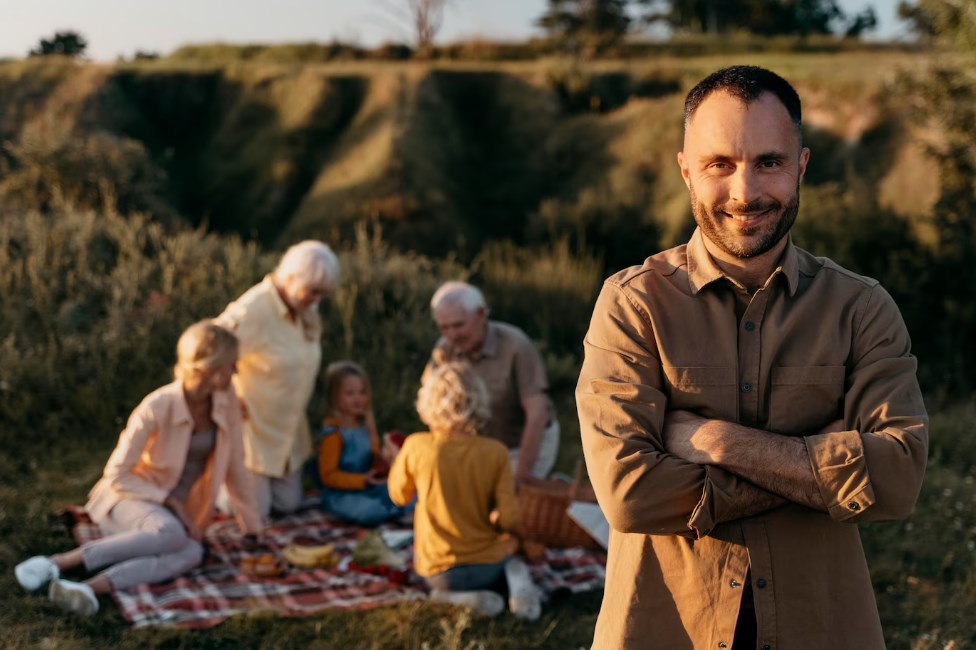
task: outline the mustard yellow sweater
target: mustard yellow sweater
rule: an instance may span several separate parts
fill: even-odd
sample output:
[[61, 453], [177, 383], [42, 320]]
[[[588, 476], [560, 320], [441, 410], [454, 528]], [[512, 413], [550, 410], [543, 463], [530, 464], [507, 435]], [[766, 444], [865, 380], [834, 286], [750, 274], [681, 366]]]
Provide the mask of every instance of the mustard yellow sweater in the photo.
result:
[[513, 530], [518, 526], [519, 516], [507, 449], [498, 441], [477, 436], [419, 433], [407, 437], [390, 471], [388, 486], [392, 501], [401, 506], [409, 503], [416, 494], [418, 498], [414, 518], [414, 562], [416, 572], [422, 576], [431, 576], [460, 565], [495, 563], [503, 561], [506, 555], [496, 530], [489, 521], [489, 513], [496, 508], [499, 512], [498, 526], [504, 530]]

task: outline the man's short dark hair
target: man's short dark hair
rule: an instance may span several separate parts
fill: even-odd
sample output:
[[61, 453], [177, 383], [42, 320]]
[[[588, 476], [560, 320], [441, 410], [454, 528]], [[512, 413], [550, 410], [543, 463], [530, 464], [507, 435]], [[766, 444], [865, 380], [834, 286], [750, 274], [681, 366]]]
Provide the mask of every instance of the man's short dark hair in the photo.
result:
[[776, 96], [786, 108], [792, 120], [799, 131], [802, 125], [801, 102], [794, 88], [784, 79], [775, 73], [756, 66], [732, 66], [714, 72], [697, 84], [687, 95], [684, 107], [684, 121], [686, 128], [691, 117], [703, 101], [714, 92], [720, 91], [728, 93], [746, 103], [755, 102], [764, 92], [769, 92]]

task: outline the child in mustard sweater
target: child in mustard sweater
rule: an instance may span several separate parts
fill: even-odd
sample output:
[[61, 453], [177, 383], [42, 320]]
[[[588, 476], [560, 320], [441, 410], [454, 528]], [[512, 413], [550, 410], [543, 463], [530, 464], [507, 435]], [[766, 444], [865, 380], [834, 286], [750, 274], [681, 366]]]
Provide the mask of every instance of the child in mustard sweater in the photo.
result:
[[326, 372], [327, 397], [329, 415], [320, 434], [317, 450], [318, 477], [322, 487], [320, 500], [323, 509], [351, 523], [361, 526], [374, 526], [390, 519], [404, 515], [409, 509], [395, 506], [389, 499], [385, 469], [389, 464], [398, 442], [392, 434], [387, 434], [383, 449], [376, 431], [371, 403], [371, 391], [367, 375], [359, 365], [349, 361], [340, 361], [328, 365]]
[[[518, 527], [519, 516], [507, 448], [498, 441], [476, 435], [490, 413], [488, 395], [483, 382], [465, 362], [447, 362], [428, 373], [418, 394], [417, 411], [431, 432], [409, 435], [395, 460], [389, 476], [389, 494], [395, 504], [408, 504], [416, 495], [417, 502], [414, 517], [414, 568], [432, 589], [432, 599], [471, 607], [487, 615], [496, 615], [504, 609], [505, 603], [498, 591], [510, 591], [513, 611], [527, 618], [539, 617], [538, 598], [523, 562], [507, 560], [507, 551], [499, 536], [499, 530], [512, 531]], [[515, 601], [535, 599], [527, 610]]]

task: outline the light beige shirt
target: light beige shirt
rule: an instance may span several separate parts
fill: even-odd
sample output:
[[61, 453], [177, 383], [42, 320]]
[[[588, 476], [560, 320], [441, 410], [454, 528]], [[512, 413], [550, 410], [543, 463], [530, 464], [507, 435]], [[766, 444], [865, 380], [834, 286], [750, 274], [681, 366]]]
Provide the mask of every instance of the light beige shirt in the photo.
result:
[[[876, 281], [854, 274], [789, 244], [779, 267], [737, 317], [734, 284], [714, 265], [697, 230], [688, 244], [661, 253], [606, 280], [585, 339], [585, 361], [576, 391], [583, 446], [592, 484], [611, 525], [606, 590], [595, 633], [593, 648], [719, 649], [731, 646], [744, 583], [750, 575], [758, 623], [758, 647], [780, 650], [871, 650], [885, 647], [879, 617], [856, 522], [902, 519], [911, 512], [921, 486], [927, 454], [927, 420], [906, 328], [894, 302]], [[661, 441], [665, 412], [678, 409], [804, 439], [827, 513], [792, 504], [746, 519], [731, 519], [726, 508], [744, 481], [721, 469], [693, 464], [669, 454]], [[822, 435], [817, 431], [840, 418], [847, 430]]]
[[266, 277], [260, 284], [254, 286], [226, 308], [216, 321], [235, 332], [240, 342], [240, 353], [234, 385], [247, 410], [244, 432], [247, 469], [267, 476], [279, 478], [300, 468], [312, 451], [306, 409], [314, 388], [322, 355], [320, 339], [307, 337], [300, 320], [291, 321], [287, 306], [279, 295], [270, 278]]
[[[132, 413], [104, 470], [102, 479], [91, 490], [86, 508], [93, 521], [100, 523], [116, 504], [127, 498], [162, 504], [182, 477], [192, 436], [193, 422], [180, 381], [175, 381], [149, 394]], [[245, 533], [260, 533], [263, 529], [262, 521], [256, 510], [251, 478], [244, 466], [240, 404], [233, 391], [218, 391], [213, 394], [211, 417], [216, 425], [215, 443], [202, 473], [190, 489], [185, 501], [186, 510], [202, 531], [211, 523], [219, 487], [226, 482], [232, 506]]]
[[[482, 429], [481, 436], [498, 440], [511, 449], [520, 447], [525, 421], [525, 414], [522, 404], [524, 398], [546, 393], [549, 387], [544, 364], [534, 344], [522, 330], [509, 324], [488, 320], [482, 348], [474, 358], [470, 358], [452, 347], [443, 336], [434, 347], [443, 351], [447, 359], [462, 359], [468, 361], [477, 375], [484, 381], [490, 397], [491, 417]], [[424, 376], [436, 365], [433, 357], [425, 368]], [[551, 418], [553, 410], [550, 402], [549, 409]]]

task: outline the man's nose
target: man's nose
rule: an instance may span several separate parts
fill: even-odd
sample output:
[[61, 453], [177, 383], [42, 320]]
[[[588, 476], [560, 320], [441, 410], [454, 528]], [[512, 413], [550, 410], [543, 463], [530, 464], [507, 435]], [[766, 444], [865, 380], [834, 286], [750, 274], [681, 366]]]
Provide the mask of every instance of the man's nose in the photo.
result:
[[751, 166], [745, 165], [740, 165], [732, 176], [729, 191], [729, 196], [730, 200], [738, 204], [749, 204], [761, 197], [760, 184], [756, 171]]

